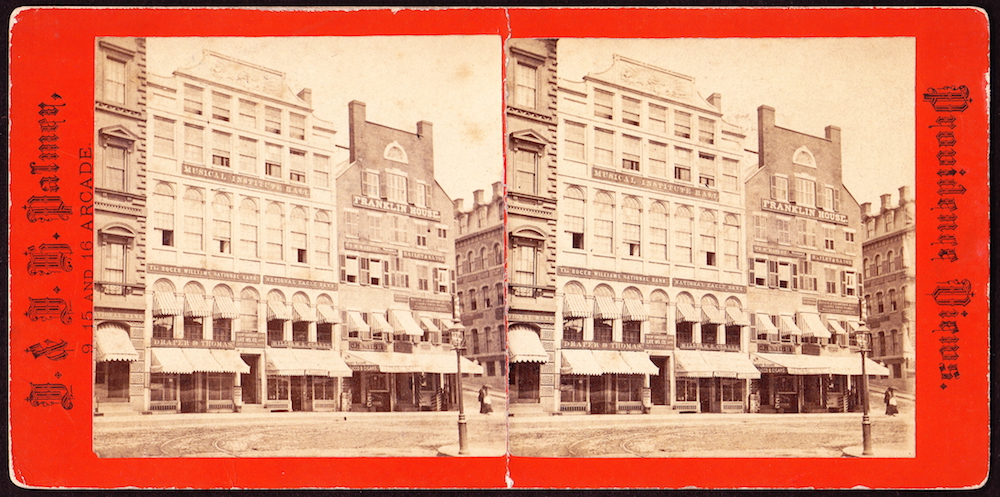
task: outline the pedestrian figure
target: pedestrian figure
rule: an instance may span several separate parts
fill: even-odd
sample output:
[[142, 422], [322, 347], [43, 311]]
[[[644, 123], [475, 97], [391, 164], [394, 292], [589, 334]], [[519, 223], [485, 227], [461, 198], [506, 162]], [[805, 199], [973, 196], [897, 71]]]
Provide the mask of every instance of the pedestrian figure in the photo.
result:
[[488, 414], [493, 411], [492, 404], [492, 400], [490, 394], [490, 385], [483, 385], [479, 391], [478, 401], [481, 403], [480, 413], [484, 414]]
[[894, 387], [889, 387], [885, 393], [884, 400], [886, 407], [886, 414], [890, 416], [895, 416], [898, 412], [898, 406], [897, 399], [894, 393]]

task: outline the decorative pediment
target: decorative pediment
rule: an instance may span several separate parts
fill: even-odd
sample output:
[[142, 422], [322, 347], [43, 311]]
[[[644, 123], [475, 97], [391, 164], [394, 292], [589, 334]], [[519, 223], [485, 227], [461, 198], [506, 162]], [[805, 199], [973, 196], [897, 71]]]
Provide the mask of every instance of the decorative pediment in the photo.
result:
[[515, 144], [518, 142], [526, 142], [541, 147], [545, 147], [551, 142], [536, 131], [528, 129], [530, 130], [523, 130], [512, 132], [510, 134], [510, 138]]
[[588, 74], [585, 79], [602, 81], [617, 86], [631, 89], [653, 95], [686, 103], [695, 106], [708, 112], [717, 113], [717, 109], [700, 96], [695, 90], [693, 77], [681, 74], [621, 56], [616, 54], [613, 58], [613, 64], [609, 69], [600, 73]]
[[104, 236], [111, 236], [129, 238], [134, 238], [136, 235], [135, 231], [129, 227], [118, 223], [106, 226], [99, 230], [99, 233]]
[[305, 102], [291, 91], [286, 82], [284, 73], [247, 62], [219, 53], [204, 49], [202, 59], [198, 65], [189, 68], [179, 69], [177, 73], [187, 74], [206, 81], [214, 82], [255, 93], [262, 94], [301, 106], [308, 106]]
[[546, 235], [536, 228], [532, 227], [520, 227], [522, 228], [517, 228], [511, 231], [511, 235], [512, 237], [528, 239], [542, 241], [546, 240]]
[[134, 147], [134, 143], [140, 139], [140, 137], [122, 125], [114, 125], [99, 129], [98, 131], [100, 138], [101, 146], [112, 146], [122, 148], [126, 148], [131, 151]]

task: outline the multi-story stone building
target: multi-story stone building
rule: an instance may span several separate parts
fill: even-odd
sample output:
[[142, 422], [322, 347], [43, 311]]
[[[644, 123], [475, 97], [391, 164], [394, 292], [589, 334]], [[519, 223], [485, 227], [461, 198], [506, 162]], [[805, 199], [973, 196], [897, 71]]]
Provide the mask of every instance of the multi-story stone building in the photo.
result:
[[[871, 357], [889, 368], [891, 380], [900, 380], [904, 385], [897, 385], [912, 391], [912, 383], [915, 373], [915, 204], [908, 187], [899, 187], [898, 202], [896, 206], [891, 206], [891, 194], [882, 194], [880, 211], [872, 214], [870, 203], [861, 204], [862, 225], [864, 230], [863, 253], [863, 285], [867, 319], [866, 323], [873, 335], [873, 346]], [[940, 226], [946, 229], [950, 226], [955, 226], [955, 216], [944, 214], [939, 217]], [[949, 257], [948, 248], [938, 257]]]
[[507, 46], [507, 134], [506, 138], [507, 220], [509, 273], [508, 326], [509, 367], [508, 386], [508, 411], [511, 415], [556, 410], [557, 397], [556, 344], [555, 330], [556, 316], [555, 282], [556, 248], [556, 208], [558, 193], [556, 186], [557, 76], [557, 42], [552, 39], [511, 39]]
[[171, 77], [150, 76], [148, 180], [149, 220], [146, 269], [152, 284], [145, 296], [147, 357], [144, 409], [157, 412], [206, 412], [242, 410], [331, 410], [341, 408], [342, 378], [352, 373], [337, 351], [343, 317], [337, 303], [339, 269], [335, 251], [336, 216], [333, 165], [342, 160], [343, 150], [334, 146], [332, 125], [313, 114], [310, 89], [292, 92], [283, 73], [206, 50], [198, 65], [175, 70]]
[[[463, 328], [454, 318], [455, 275], [452, 266], [455, 260], [455, 232], [452, 228], [454, 204], [434, 178], [433, 124], [424, 120], [416, 123], [416, 133], [366, 121], [366, 103], [353, 100], [349, 105], [349, 161], [337, 167], [335, 197], [340, 217], [336, 228], [339, 265], [339, 303], [345, 314], [345, 332], [338, 341], [353, 372], [347, 383], [345, 397], [353, 410], [445, 410], [455, 403], [458, 393], [454, 385], [457, 359], [450, 342], [450, 332]], [[462, 357], [462, 373], [482, 374], [484, 368]]]
[[560, 396], [553, 409], [560, 412], [627, 413], [650, 410], [707, 411], [744, 411], [749, 379], [760, 377], [746, 353], [747, 299], [742, 244], [743, 192], [739, 174], [744, 135], [737, 127], [723, 121], [721, 96], [699, 97], [693, 78], [616, 55], [608, 70], [586, 75], [580, 83], [560, 78], [558, 100], [559, 118], [556, 335], [559, 352], [556, 359]]
[[459, 306], [459, 315], [469, 341], [466, 345], [465, 356], [476, 361], [484, 367], [484, 374], [489, 377], [505, 377], [507, 368], [505, 309], [505, 287], [504, 248], [505, 244], [503, 186], [501, 181], [492, 184], [492, 198], [483, 198], [483, 190], [474, 191], [472, 206], [465, 208], [463, 199], [455, 199], [455, 225], [459, 232], [455, 242], [456, 260], [457, 301]]
[[[853, 334], [859, 329], [861, 249], [857, 236], [862, 224], [862, 210], [842, 182], [841, 129], [829, 125], [821, 138], [775, 125], [775, 110], [763, 105], [758, 108], [758, 148], [756, 169], [746, 179], [746, 242], [752, 359], [763, 375], [751, 385], [753, 409], [767, 412], [845, 411], [855, 402], [850, 392], [856, 392], [861, 365]], [[867, 374], [884, 374], [885, 369], [869, 360]]]
[[[95, 219], [94, 234], [94, 354], [95, 365], [94, 394], [95, 413], [133, 412], [143, 410], [148, 359], [143, 352], [148, 341], [143, 332], [146, 293], [146, 236], [147, 220], [146, 197], [147, 186], [146, 169], [146, 47], [144, 38], [98, 38], [95, 45], [95, 127], [93, 163], [95, 167], [94, 204]], [[49, 244], [48, 251], [72, 250], [68, 246]]]

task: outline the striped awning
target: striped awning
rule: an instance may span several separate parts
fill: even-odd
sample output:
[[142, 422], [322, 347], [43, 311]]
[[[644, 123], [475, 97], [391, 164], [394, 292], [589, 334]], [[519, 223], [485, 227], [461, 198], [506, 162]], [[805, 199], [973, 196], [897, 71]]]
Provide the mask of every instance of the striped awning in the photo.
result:
[[617, 319], [621, 318], [621, 312], [615, 305], [613, 297], [601, 296], [594, 296], [594, 319]]
[[183, 313], [185, 317], [208, 317], [212, 315], [212, 310], [207, 304], [204, 295], [186, 293], [184, 296], [184, 309]]
[[623, 299], [623, 310], [622, 319], [625, 321], [644, 321], [648, 320], [648, 316], [646, 313], [641, 300], [635, 299]]
[[308, 304], [300, 302], [294, 302], [292, 305], [292, 320], [295, 322], [314, 322], [318, 321], [317, 315], [314, 309], [311, 308]]
[[224, 372], [233, 373], [240, 373], [247, 374], [251, 371], [250, 366], [243, 361], [240, 355], [236, 350], [216, 349], [211, 349], [210, 352], [213, 357], [225, 370]]
[[347, 311], [348, 323], [348, 331], [370, 332], [371, 328], [365, 321], [359, 311]]
[[228, 372], [226, 367], [219, 363], [212, 354], [210, 349], [192, 348], [183, 348], [182, 353], [194, 369], [192, 369], [196, 372], [223, 373]]
[[[362, 351], [349, 351], [345, 357], [346, 363], [350, 366], [363, 368], [371, 366], [375, 366], [381, 372], [388, 373], [424, 372], [424, 367], [415, 360], [408, 360], [415, 354], [407, 354], [384, 352]], [[450, 356], [454, 363], [454, 357]], [[457, 369], [457, 365], [452, 367]]]
[[564, 302], [563, 313], [564, 317], [573, 318], [587, 318], [592, 315], [591, 308], [588, 306], [584, 295], [576, 294], [564, 294]]
[[676, 365], [677, 376], [693, 378], [710, 378], [714, 377], [725, 378], [755, 379], [760, 377], [760, 372], [745, 354], [737, 354], [724, 352], [683, 350], [676, 350], [674, 354]]
[[508, 350], [511, 363], [524, 362], [536, 362], [543, 363], [547, 362], [549, 358], [548, 354], [541, 343], [538, 335], [531, 330], [523, 327], [514, 327], [509, 330], [508, 335]]
[[590, 350], [564, 349], [561, 352], [561, 374], [587, 375], [591, 376], [603, 374], [602, 369]]
[[802, 333], [801, 329], [797, 326], [793, 319], [791, 315], [780, 315], [779, 319], [781, 334], [796, 335], [801, 335]]
[[763, 331], [768, 334], [778, 334], [778, 330], [773, 323], [769, 315], [762, 313], [756, 313], [756, 325], [758, 329]]
[[267, 373], [281, 376], [316, 376], [339, 377], [351, 376], [353, 372], [350, 368], [336, 352], [329, 350], [291, 349], [267, 349]]
[[98, 327], [95, 333], [94, 354], [96, 362], [123, 361], [135, 361], [139, 360], [139, 355], [134, 347], [128, 334], [125, 330], [114, 325]]
[[702, 322], [713, 324], [726, 324], [726, 319], [725, 317], [718, 307], [711, 305], [701, 305], [702, 315]]
[[393, 328], [383, 315], [374, 313], [369, 313], [369, 324], [373, 332], [393, 333]]
[[692, 304], [685, 302], [678, 302], [676, 305], [676, 322], [697, 322], [701, 321]]
[[456, 320], [442, 319], [441, 322], [446, 331], [459, 330], [464, 330], [465, 328], [460, 322]]
[[749, 326], [750, 324], [749, 317], [745, 311], [734, 307], [726, 307], [726, 324], [729, 326]]
[[660, 371], [658, 367], [650, 360], [649, 356], [646, 352], [638, 351], [620, 351], [619, 353], [626, 363], [631, 367], [634, 374], [638, 374], [659, 375]]
[[284, 302], [273, 300], [267, 300], [267, 308], [268, 320], [277, 320], [286, 321], [292, 319], [292, 313], [288, 305]]
[[840, 324], [839, 320], [832, 318], [827, 318], [827, 322], [831, 328], [832, 327], [834, 332], [838, 334], [845, 334], [846, 332], [844, 328]]
[[268, 348], [265, 353], [267, 374], [281, 376], [304, 376], [306, 368], [293, 353], [293, 349], [273, 348]]
[[178, 374], [190, 374], [195, 372], [195, 368], [183, 353], [182, 349], [178, 348], [151, 348], [151, 367], [150, 372], [155, 373]]
[[829, 338], [832, 336], [818, 314], [812, 313], [799, 313], [799, 323], [801, 323], [802, 335], [804, 337]]
[[595, 359], [600, 366], [603, 374], [633, 374], [632, 368], [622, 357], [617, 351], [609, 350], [593, 350], [592, 353]]
[[341, 313], [329, 305], [321, 305], [317, 305], [318, 323], [321, 324], [337, 324], [342, 323]]
[[393, 323], [393, 330], [395, 334], [404, 334], [414, 336], [423, 336], [424, 332], [414, 319], [411, 312], [407, 311], [393, 309], [389, 311], [391, 315]]
[[857, 320], [848, 320], [847, 323], [849, 332], [854, 333], [860, 331], [860, 322]]
[[214, 296], [213, 313], [213, 319], [235, 319], [239, 318], [239, 312], [232, 298], [227, 296]]
[[153, 301], [152, 312], [153, 316], [174, 316], [181, 315], [183, 311], [182, 305], [178, 303], [175, 294], [168, 292], [154, 292], [153, 297]]
[[[757, 353], [753, 356], [753, 362], [760, 367], [773, 368], [783, 368], [787, 374], [798, 375], [833, 374], [838, 375], [861, 375], [861, 362], [857, 356], [820, 356], [787, 354]], [[866, 375], [889, 376], [889, 369], [867, 358], [865, 358], [865, 371]]]
[[420, 320], [421, 327], [428, 332], [434, 332], [436, 333], [441, 331], [434, 323], [432, 318], [425, 317], [421, 317]]

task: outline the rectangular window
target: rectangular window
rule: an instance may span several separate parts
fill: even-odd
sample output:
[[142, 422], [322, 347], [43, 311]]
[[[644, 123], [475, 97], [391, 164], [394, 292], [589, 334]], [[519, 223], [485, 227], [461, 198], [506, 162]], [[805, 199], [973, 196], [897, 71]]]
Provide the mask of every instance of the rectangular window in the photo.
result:
[[533, 66], [518, 62], [515, 68], [515, 104], [522, 107], [531, 108], [535, 108], [537, 100], [537, 68]]
[[777, 242], [786, 245], [791, 245], [791, 220], [784, 218], [775, 218], [775, 224], [777, 231]]
[[705, 144], [711, 145], [715, 143], [715, 121], [704, 117], [699, 117], [699, 142]]
[[200, 127], [185, 124], [185, 149], [184, 160], [199, 164], [203, 164], [204, 144], [204, 130]]
[[113, 103], [121, 105], [125, 105], [126, 89], [126, 62], [110, 58], [105, 58], [105, 65], [104, 100]]
[[661, 177], [666, 177], [667, 148], [666, 145], [651, 141], [649, 144], [649, 173], [654, 176]]
[[594, 138], [595, 136], [594, 151], [594, 162], [596, 165], [609, 166], [613, 166], [614, 154], [614, 132], [599, 129], [595, 129]]
[[716, 167], [715, 157], [707, 154], [699, 154], [699, 184], [708, 188], [715, 188], [716, 184], [716, 176], [717, 172]]
[[623, 135], [622, 162], [623, 169], [637, 171], [641, 170], [640, 169], [641, 139], [627, 135]]
[[676, 110], [674, 112], [674, 135], [681, 138], [691, 138], [691, 128], [692, 124], [691, 120], [692, 114]]
[[281, 109], [268, 106], [265, 106], [265, 119], [264, 124], [265, 128], [265, 132], [277, 134], [281, 135]]
[[212, 164], [216, 166], [225, 167], [230, 167], [231, 143], [231, 134], [213, 130], [212, 135]]
[[127, 184], [126, 166], [128, 153], [125, 148], [110, 146], [104, 147], [104, 157], [103, 162], [104, 166], [103, 177], [100, 183], [101, 187], [117, 191], [125, 191]]
[[166, 195], [158, 192], [154, 192], [152, 201], [153, 213], [153, 222], [155, 239], [160, 239], [160, 246], [174, 246], [174, 197], [170, 195]]
[[[436, 289], [436, 293], [448, 293], [449, 274], [449, 270], [442, 268], [438, 268], [433, 270], [436, 271], [436, 275], [435, 279], [436, 283], [435, 287]], [[484, 292], [484, 298], [487, 296]]]
[[416, 205], [419, 207], [429, 207], [431, 204], [431, 198], [430, 194], [431, 190], [430, 186], [425, 183], [419, 182], [417, 185], [417, 192]]
[[623, 97], [622, 116], [622, 121], [627, 124], [631, 124], [637, 126], [640, 124], [640, 101], [629, 97]]
[[536, 281], [536, 251], [533, 246], [523, 245], [513, 247], [513, 257], [512, 264], [514, 272], [513, 277], [513, 283], [520, 285], [534, 285]]
[[830, 268], [825, 268], [824, 274], [825, 272], [826, 293], [830, 294], [834, 294], [838, 293], [837, 288], [838, 283], [837, 280], [837, 273], [836, 269]]
[[[176, 376], [167, 374], [150, 374], [150, 401], [176, 402], [177, 398], [177, 393]], [[169, 316], [166, 318], [173, 318]], [[165, 338], [172, 338], [172, 336]]]
[[836, 228], [829, 226], [823, 226], [824, 238], [824, 249], [832, 251], [836, 250], [835, 249], [835, 238]]
[[677, 148], [675, 150], [675, 156], [674, 179], [682, 181], [690, 182], [691, 178], [692, 150]]
[[768, 262], [766, 259], [753, 259], [751, 269], [751, 281], [754, 286], [767, 286]]
[[791, 286], [792, 274], [792, 265], [786, 262], [780, 262], [778, 265], [778, 288], [785, 289], [790, 289], [792, 285]]
[[153, 125], [154, 136], [153, 153], [169, 157], [174, 157], [174, 145], [175, 141], [174, 130], [174, 121], [165, 119], [155, 116]]
[[240, 172], [254, 174], [258, 174], [257, 165], [257, 141], [253, 139], [244, 137], [240, 137], [238, 146], [239, 160], [239, 166]]
[[329, 187], [330, 165], [330, 157], [316, 154], [313, 154], [313, 181], [315, 186], [324, 188]]
[[282, 154], [283, 156], [282, 146], [268, 143], [265, 148], [265, 175], [281, 178], [282, 176]]
[[767, 218], [765, 214], [757, 212], [753, 213], [754, 227], [754, 239], [762, 241], [766, 241], [768, 239]]
[[817, 291], [817, 278], [814, 273], [814, 262], [802, 260], [800, 263], [799, 279], [801, 283], [799, 286], [801, 290], [813, 291]]
[[357, 283], [360, 268], [359, 259], [356, 255], [340, 255], [341, 275], [341, 282], [350, 283]]
[[788, 181], [787, 177], [772, 175], [771, 180], [770, 196], [774, 200], [784, 202], [788, 202]]
[[212, 92], [212, 118], [226, 122], [231, 121], [231, 96], [216, 92]]
[[812, 207], [816, 207], [816, 188], [815, 181], [799, 177], [796, 177], [796, 204]]
[[240, 116], [240, 126], [249, 129], [256, 129], [257, 115], [257, 104], [254, 102], [241, 99], [239, 101], [240, 110], [239, 108]]
[[359, 237], [359, 227], [360, 213], [356, 211], [344, 211], [345, 236], [355, 238]]
[[380, 173], [373, 171], [362, 171], [362, 191], [365, 196], [375, 198], [380, 198]]
[[367, 227], [369, 239], [372, 241], [381, 241], [381, 229], [382, 225], [381, 221], [382, 219], [381, 215], [377, 215], [370, 213], [366, 214], [367, 223]]
[[777, 288], [779, 285], [779, 266], [778, 261], [769, 260], [767, 261], [768, 277], [768, 287], [773, 288]]
[[652, 131], [666, 133], [666, 108], [662, 106], [650, 103], [649, 106], [649, 125]]
[[387, 173], [386, 178], [386, 195], [388, 200], [392, 202], [403, 203], [407, 203], [407, 178], [403, 175], [392, 173]]
[[613, 104], [614, 94], [612, 93], [600, 90], [595, 90], [594, 99], [594, 113], [596, 117], [611, 119], [613, 118]]
[[[184, 339], [191, 340], [199, 340], [203, 339], [203, 318], [199, 317], [193, 317], [185, 316], [183, 319], [183, 325]], [[196, 296], [199, 298], [203, 298], [203, 296]]]
[[417, 268], [418, 290], [425, 291], [429, 291], [429, 269], [427, 266], [419, 265], [418, 264]]
[[289, 180], [302, 183], [306, 182], [306, 172], [307, 168], [305, 155], [305, 151], [294, 150], [290, 150], [290, 175]]
[[576, 160], [586, 160], [585, 146], [586, 142], [585, 137], [586, 125], [569, 122], [565, 122], [565, 150], [566, 158]]
[[515, 152], [514, 162], [515, 170], [515, 191], [532, 195], [537, 194], [538, 154], [529, 150], [520, 149]]
[[815, 248], [816, 242], [815, 222], [807, 219], [797, 219], [797, 231], [798, 237], [797, 242], [800, 246], [810, 248]]
[[723, 190], [737, 192], [740, 190], [739, 174], [739, 162], [735, 160], [723, 158], [722, 163], [722, 167], [721, 178], [722, 182], [721, 186]]
[[841, 271], [842, 279], [842, 295], [848, 296], [852, 296], [856, 295], [856, 273], [852, 271]]
[[103, 281], [108, 283], [125, 284], [127, 244], [127, 240], [116, 237], [106, 237], [103, 248], [104, 252], [104, 262]]
[[292, 251], [292, 255], [295, 261], [299, 263], [307, 263], [307, 256], [308, 252], [307, 247], [307, 235], [303, 233], [290, 232], [290, 242]]
[[824, 187], [823, 203], [822, 208], [829, 211], [835, 211], [834, 204], [835, 199], [837, 191], [831, 186]]
[[184, 87], [184, 111], [190, 113], [197, 115], [203, 115], [203, 89], [185, 84]]
[[845, 254], [852, 255], [856, 254], [855, 235], [854, 231], [845, 231]]
[[637, 257], [641, 255], [640, 246], [641, 248], [640, 235], [640, 219], [628, 219], [623, 216], [622, 231], [622, 241], [625, 252], [628, 256]]
[[304, 115], [293, 113], [289, 113], [289, 133], [291, 138], [301, 140], [305, 140], [305, 132], [306, 124]]

